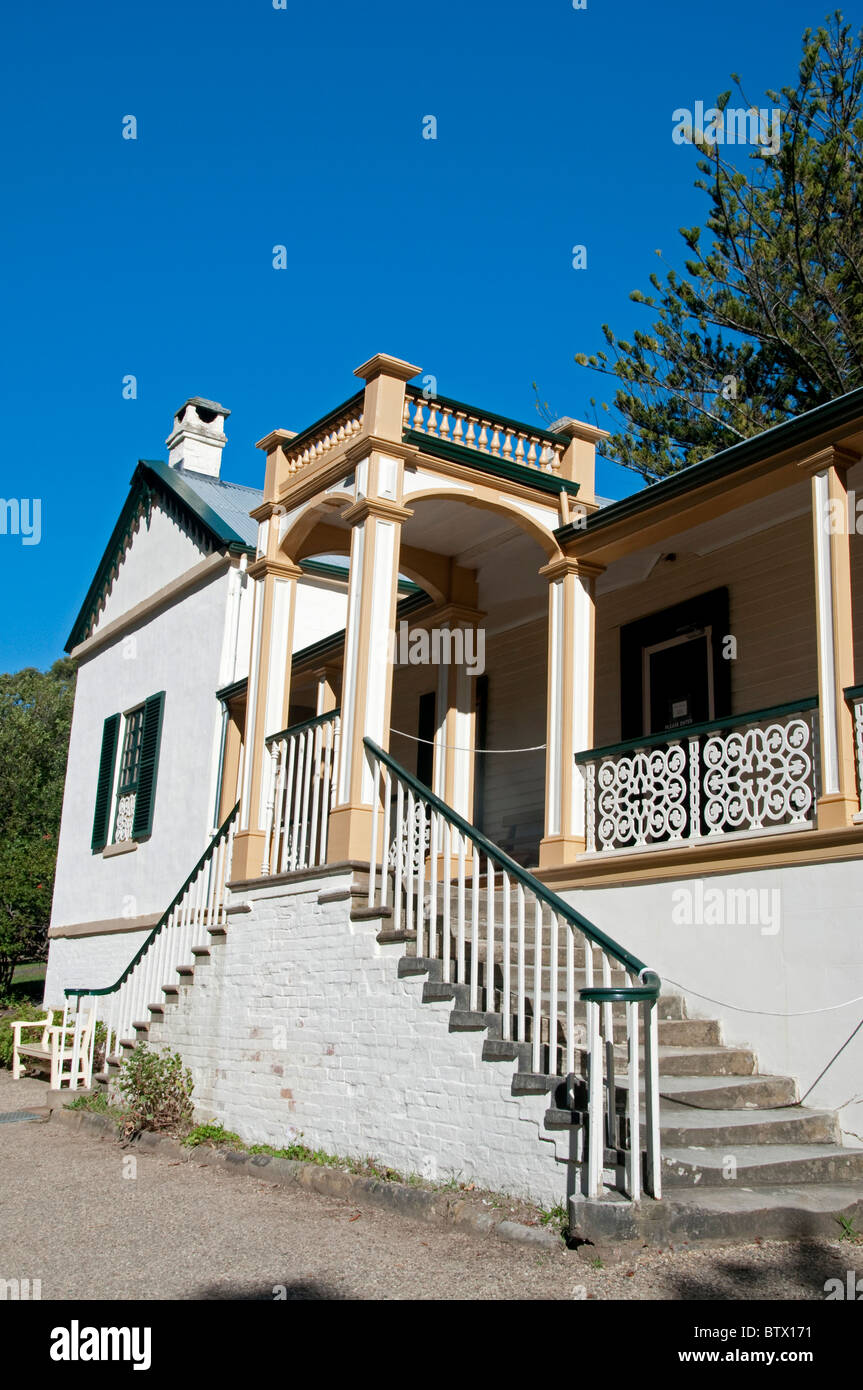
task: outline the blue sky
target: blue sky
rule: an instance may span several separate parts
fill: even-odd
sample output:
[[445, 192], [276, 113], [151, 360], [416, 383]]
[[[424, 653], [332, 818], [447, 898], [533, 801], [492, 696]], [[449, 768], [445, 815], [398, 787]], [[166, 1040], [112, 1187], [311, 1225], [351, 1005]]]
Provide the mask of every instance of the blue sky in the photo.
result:
[[[436, 376], [440, 393], [532, 420], [534, 379], [556, 413], [590, 418], [589, 397], [610, 394], [572, 356], [601, 346], [603, 321], [624, 335], [645, 320], [628, 293], [647, 284], [657, 248], [680, 265], [678, 227], [704, 219], [705, 200], [693, 187], [696, 152], [671, 140], [672, 110], [718, 96], [738, 70], [750, 94], [795, 81], [803, 28], [820, 24], [828, 8], [815, 0], [730, 0], [716, 8], [684, 1], [591, 0], [578, 12], [569, 0], [402, 4], [254, 0], [73, 6], [51, 0], [7, 9], [4, 19], [5, 74], [0, 87], [6, 213], [2, 221], [3, 427], [0, 496], [42, 499], [42, 539], [37, 546], [0, 534], [3, 594], [0, 670], [49, 665], [61, 650], [120, 509], [138, 457], [163, 458], [173, 412], [190, 394], [215, 398], [232, 409], [223, 475], [259, 485], [262, 459], [253, 442], [275, 427], [298, 429], [353, 392], [352, 369], [378, 350], [411, 359]], [[634, 476], [606, 464], [598, 480], [604, 494], [618, 497], [638, 485]], [[587, 270], [571, 268], [574, 244], [588, 247]], [[288, 269], [271, 267], [276, 243], [288, 247]], [[137, 117], [137, 140], [122, 139], [123, 116]], [[437, 117], [437, 140], [422, 139], [423, 116]], [[126, 374], [137, 377], [137, 400], [121, 397]]]

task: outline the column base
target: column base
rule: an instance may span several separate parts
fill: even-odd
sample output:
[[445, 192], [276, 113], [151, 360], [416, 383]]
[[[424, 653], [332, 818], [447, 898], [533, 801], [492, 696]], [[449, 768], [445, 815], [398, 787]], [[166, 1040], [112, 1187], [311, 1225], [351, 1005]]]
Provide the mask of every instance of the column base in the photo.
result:
[[541, 841], [539, 848], [539, 870], [551, 869], [572, 864], [579, 855], [585, 852], [586, 842], [583, 837], [565, 836], [558, 835], [546, 837]]
[[[372, 827], [372, 807], [347, 804], [330, 811], [327, 839], [327, 863], [334, 863], [350, 861], [368, 862], [371, 851]], [[381, 811], [378, 820], [378, 842], [377, 853], [379, 863], [382, 850], [380, 839], [383, 832], [383, 815]]]
[[816, 823], [819, 830], [837, 829], [855, 823], [855, 817], [860, 815], [860, 803], [857, 797], [850, 797], [839, 793], [821, 797], [816, 803]]
[[257, 879], [263, 876], [263, 867], [266, 839], [265, 833], [260, 830], [237, 831], [234, 839], [231, 872], [231, 879], [237, 881]]

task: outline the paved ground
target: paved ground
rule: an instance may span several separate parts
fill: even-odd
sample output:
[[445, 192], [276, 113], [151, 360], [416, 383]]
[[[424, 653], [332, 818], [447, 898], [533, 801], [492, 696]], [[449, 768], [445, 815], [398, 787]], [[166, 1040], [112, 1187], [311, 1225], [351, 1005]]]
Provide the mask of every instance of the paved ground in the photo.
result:
[[[491, 1238], [477, 1238], [342, 1201], [146, 1154], [137, 1154], [136, 1177], [124, 1176], [126, 1153], [117, 1145], [39, 1121], [0, 1123], [0, 1278], [40, 1278], [43, 1299], [273, 1299], [275, 1287], [283, 1286], [289, 1299], [534, 1299], [823, 1299], [825, 1280], [855, 1269], [863, 1275], [863, 1247], [835, 1242], [803, 1247], [777, 1243], [694, 1250], [643, 1251], [627, 1263], [596, 1270], [570, 1251], [537, 1254]], [[36, 1080], [12, 1083], [8, 1072], [0, 1071], [0, 1113], [45, 1103], [46, 1087]]]

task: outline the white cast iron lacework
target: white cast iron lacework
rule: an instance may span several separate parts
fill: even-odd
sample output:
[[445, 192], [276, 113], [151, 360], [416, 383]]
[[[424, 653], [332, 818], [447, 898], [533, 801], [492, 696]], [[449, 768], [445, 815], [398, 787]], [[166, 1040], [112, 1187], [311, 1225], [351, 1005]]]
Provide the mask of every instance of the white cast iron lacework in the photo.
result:
[[703, 774], [703, 813], [709, 833], [761, 828], [766, 825], [805, 821], [813, 804], [811, 731], [806, 719], [796, 718], [785, 724], [771, 724], [764, 728], [754, 727], [708, 738], [702, 750]]
[[114, 839], [116, 843], [125, 842], [131, 838], [134, 820], [134, 815], [136, 799], [136, 793], [130, 793], [118, 799]]
[[638, 750], [630, 755], [602, 762], [597, 773], [597, 835], [602, 848], [618, 843], [632, 843], [639, 845], [652, 841], [682, 839], [688, 826], [687, 803], [687, 756], [682, 744], [672, 744], [666, 749]]
[[[748, 831], [809, 827], [816, 793], [815, 782], [814, 730], [817, 712], [796, 709], [774, 717], [742, 716], [733, 727], [664, 737], [654, 736], [642, 747], [581, 759], [585, 766], [587, 852], [638, 847], [653, 843], [671, 844]], [[858, 737], [863, 741], [863, 722]]]
[[399, 871], [406, 878], [410, 867], [416, 875], [422, 871], [429, 850], [430, 836], [430, 828], [422, 802], [418, 800], [414, 803], [412, 823], [403, 822], [399, 831], [394, 836], [389, 847], [388, 862], [390, 869]]
[[855, 697], [853, 703], [858, 786], [861, 810], [863, 812], [863, 697]]

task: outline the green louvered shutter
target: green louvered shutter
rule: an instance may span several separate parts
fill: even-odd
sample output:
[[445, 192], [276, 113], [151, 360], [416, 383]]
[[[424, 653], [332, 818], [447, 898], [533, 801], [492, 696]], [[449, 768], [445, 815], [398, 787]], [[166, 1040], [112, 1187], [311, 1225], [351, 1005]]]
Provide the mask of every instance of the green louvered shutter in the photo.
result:
[[91, 848], [94, 853], [101, 851], [107, 844], [114, 770], [120, 723], [120, 714], [115, 714], [104, 720], [95, 809], [91, 841]]
[[144, 838], [151, 833], [152, 828], [165, 692], [161, 692], [145, 700], [143, 730], [141, 742], [139, 772], [132, 833], [132, 839]]

